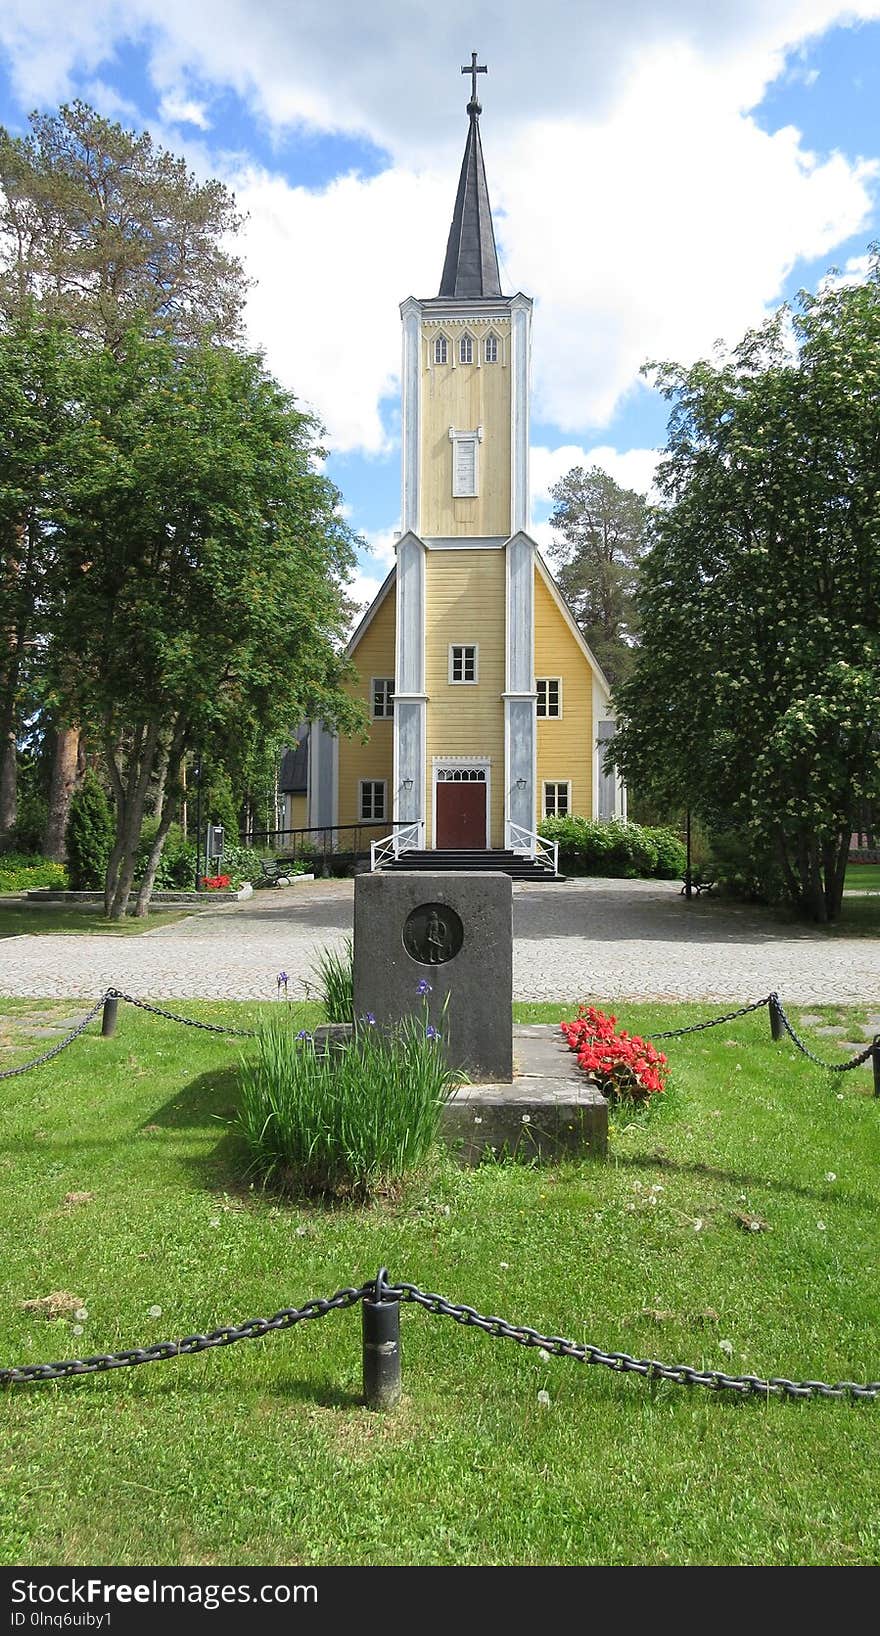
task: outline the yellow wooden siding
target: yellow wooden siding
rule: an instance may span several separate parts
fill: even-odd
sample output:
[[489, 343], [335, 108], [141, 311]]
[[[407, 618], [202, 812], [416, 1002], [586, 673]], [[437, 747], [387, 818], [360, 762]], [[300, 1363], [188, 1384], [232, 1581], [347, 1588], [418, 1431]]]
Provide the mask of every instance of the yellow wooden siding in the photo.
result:
[[[428, 846], [432, 846], [432, 793], [433, 757], [490, 757], [491, 845], [503, 846], [504, 772], [505, 603], [505, 555], [504, 550], [455, 549], [428, 551], [426, 558], [426, 651], [427, 737], [425, 807]], [[476, 644], [478, 648], [478, 681], [475, 685], [449, 683], [449, 644]]]
[[562, 678], [562, 719], [539, 718], [537, 722], [537, 770], [536, 817], [539, 822], [543, 815], [543, 781], [571, 781], [571, 812], [589, 818], [592, 814], [593, 720], [593, 671], [537, 567], [535, 573], [535, 678]]
[[350, 824], [360, 822], [359, 782], [363, 779], [386, 780], [386, 816], [389, 832], [393, 805], [392, 777], [393, 765], [393, 718], [372, 719], [371, 684], [373, 677], [395, 677], [395, 589], [393, 585], [352, 655], [358, 674], [358, 682], [346, 684], [349, 693], [365, 702], [370, 722], [370, 739], [364, 744], [358, 739], [340, 738], [338, 752], [338, 824]]
[[[421, 429], [421, 513], [420, 532], [423, 537], [507, 537], [510, 532], [510, 409], [509, 322], [467, 324], [460, 322], [425, 325], [422, 335]], [[483, 426], [483, 440], [478, 449], [478, 495], [474, 498], [452, 498], [452, 446], [448, 430], [471, 431]], [[457, 363], [459, 341], [466, 332], [474, 338], [474, 362], [468, 366]], [[498, 337], [498, 360], [492, 364], [476, 361], [483, 358], [483, 343], [490, 331]], [[442, 333], [448, 340], [448, 362], [444, 365], [433, 364], [434, 339]]]
[[292, 830], [305, 828], [308, 824], [307, 809], [307, 798], [306, 793], [300, 794], [288, 794], [286, 798], [287, 808], [286, 827]]

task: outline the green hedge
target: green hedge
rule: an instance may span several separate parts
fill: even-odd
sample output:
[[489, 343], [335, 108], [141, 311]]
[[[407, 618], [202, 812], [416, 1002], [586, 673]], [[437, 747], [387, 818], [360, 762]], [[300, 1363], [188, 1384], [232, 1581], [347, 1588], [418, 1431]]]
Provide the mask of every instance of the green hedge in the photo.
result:
[[64, 889], [68, 887], [68, 873], [64, 865], [47, 860], [39, 856], [10, 853], [0, 855], [0, 893], [13, 893], [45, 887]]
[[539, 826], [540, 836], [559, 844], [559, 868], [564, 873], [626, 878], [651, 877], [670, 879], [683, 878], [686, 866], [685, 847], [674, 831], [667, 828], [651, 828], [616, 820], [592, 820], [573, 816], [546, 818]]

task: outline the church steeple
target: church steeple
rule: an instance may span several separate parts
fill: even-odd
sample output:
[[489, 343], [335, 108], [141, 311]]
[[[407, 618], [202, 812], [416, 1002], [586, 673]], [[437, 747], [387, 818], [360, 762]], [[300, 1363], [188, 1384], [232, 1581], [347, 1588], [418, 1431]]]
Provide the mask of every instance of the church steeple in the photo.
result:
[[467, 107], [469, 126], [439, 293], [440, 298], [470, 300], [485, 297], [498, 297], [501, 293], [499, 270], [479, 128], [479, 117], [482, 110], [476, 94], [476, 75], [487, 72], [486, 66], [477, 66], [477, 52], [472, 52], [472, 64], [461, 68], [462, 73], [472, 75], [472, 95]]

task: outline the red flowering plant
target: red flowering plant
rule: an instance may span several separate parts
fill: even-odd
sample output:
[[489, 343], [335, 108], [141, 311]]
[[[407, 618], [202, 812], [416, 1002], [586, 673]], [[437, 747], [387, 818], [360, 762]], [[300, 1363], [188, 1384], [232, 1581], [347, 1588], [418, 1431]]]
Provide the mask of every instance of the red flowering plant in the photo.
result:
[[228, 888], [231, 883], [231, 876], [224, 874], [213, 876], [214, 877], [204, 876], [203, 880], [204, 887], [210, 890], [219, 890]]
[[667, 1057], [649, 1042], [624, 1030], [617, 1031], [617, 1018], [594, 1008], [580, 1005], [576, 1020], [562, 1022], [561, 1027], [571, 1050], [576, 1052], [579, 1065], [598, 1082], [604, 1095], [617, 1100], [647, 1101], [650, 1096], [665, 1090]]

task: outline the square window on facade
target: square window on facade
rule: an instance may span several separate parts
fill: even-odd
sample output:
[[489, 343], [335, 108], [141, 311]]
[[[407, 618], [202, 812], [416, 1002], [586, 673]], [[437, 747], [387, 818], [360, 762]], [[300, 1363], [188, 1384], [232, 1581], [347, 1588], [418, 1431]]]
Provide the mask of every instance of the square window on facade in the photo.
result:
[[360, 817], [362, 821], [384, 821], [386, 806], [386, 782], [382, 780], [360, 780]]
[[394, 709], [394, 678], [373, 678], [372, 685], [372, 714], [374, 719], [383, 719], [393, 717]]
[[477, 683], [477, 644], [464, 644], [458, 645], [452, 644], [449, 651], [449, 683]]
[[539, 718], [562, 718], [562, 683], [560, 678], [538, 678], [536, 682], [537, 698], [536, 713]]
[[544, 817], [566, 816], [570, 811], [570, 781], [544, 782]]

